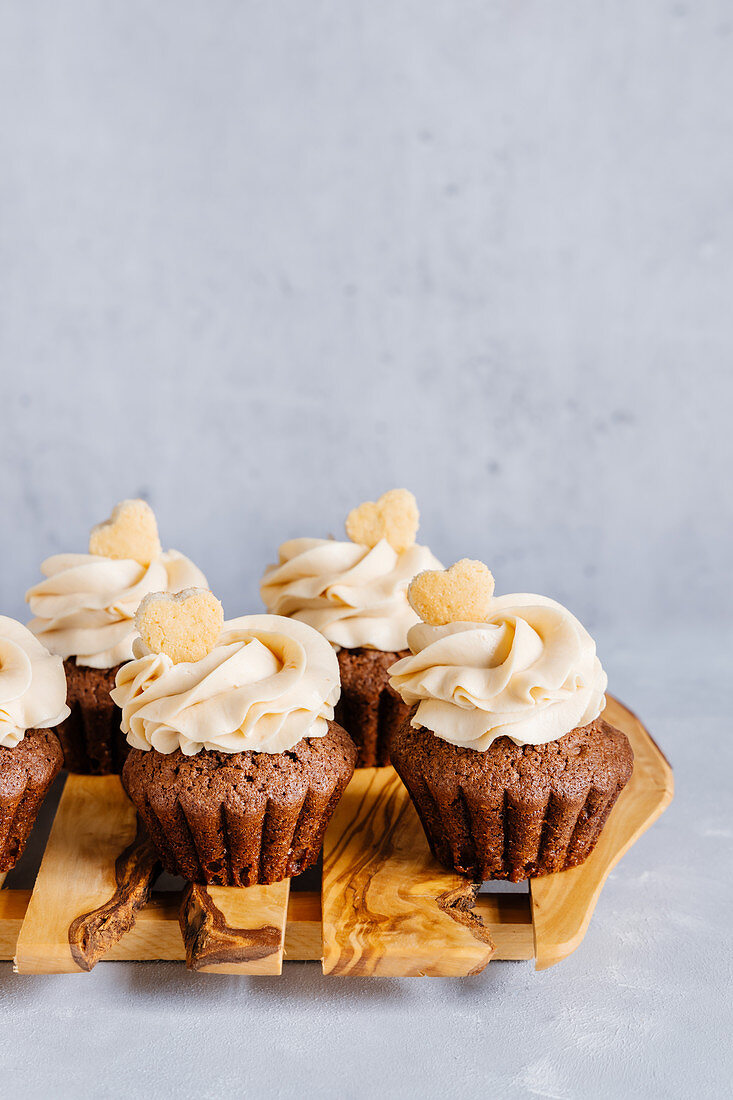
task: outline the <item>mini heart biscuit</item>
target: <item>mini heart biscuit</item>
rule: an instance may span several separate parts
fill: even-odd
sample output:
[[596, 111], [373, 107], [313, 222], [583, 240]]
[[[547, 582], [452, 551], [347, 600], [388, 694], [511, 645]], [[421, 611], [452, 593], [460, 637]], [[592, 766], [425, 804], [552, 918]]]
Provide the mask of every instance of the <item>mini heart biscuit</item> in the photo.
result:
[[153, 511], [145, 501], [138, 499], [121, 501], [114, 509], [110, 518], [92, 529], [89, 542], [89, 553], [113, 559], [132, 559], [143, 565], [147, 565], [161, 554], [162, 550], [158, 534], [157, 523]]
[[175, 663], [194, 662], [202, 659], [213, 649], [221, 633], [224, 621], [222, 604], [209, 590], [198, 588], [189, 588], [176, 593], [151, 593], [145, 596], [138, 608], [135, 618], [135, 625], [142, 639], [151, 651], [166, 654]]
[[403, 551], [414, 545], [419, 525], [419, 513], [414, 495], [406, 489], [394, 489], [383, 494], [377, 502], [365, 502], [350, 512], [345, 525], [348, 538], [356, 544], [373, 547], [382, 539], [386, 539], [397, 553]]
[[416, 575], [408, 587], [408, 599], [413, 609], [427, 625], [439, 626], [454, 622], [484, 622], [489, 618], [494, 588], [494, 578], [487, 566], [478, 560], [462, 559], [446, 570], [425, 571]]

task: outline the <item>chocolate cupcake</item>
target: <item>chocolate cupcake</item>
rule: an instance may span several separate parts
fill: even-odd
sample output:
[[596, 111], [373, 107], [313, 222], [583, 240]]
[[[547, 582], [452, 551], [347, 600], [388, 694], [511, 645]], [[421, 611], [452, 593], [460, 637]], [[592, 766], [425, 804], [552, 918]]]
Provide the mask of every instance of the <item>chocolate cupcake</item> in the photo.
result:
[[135, 636], [134, 615], [144, 595], [159, 590], [174, 592], [190, 586], [207, 586], [206, 578], [194, 564], [175, 550], [162, 552], [155, 516], [144, 500], [122, 501], [114, 510], [110, 519], [92, 530], [88, 554], [57, 554], [45, 560], [40, 568], [46, 579], [30, 589], [25, 596], [35, 617], [28, 626], [47, 648], [64, 659], [71, 716], [57, 729], [68, 771], [91, 774], [119, 773], [127, 753], [127, 743], [120, 731], [120, 714], [110, 695], [120, 665], [132, 657], [132, 643]]
[[332, 720], [339, 689], [338, 662], [330, 644], [309, 626], [280, 616], [256, 615], [224, 621], [221, 606], [210, 593], [192, 589], [173, 597], [149, 597], [142, 603], [137, 621], [142, 636], [134, 642], [134, 659], [120, 669], [112, 696], [122, 710], [122, 727], [131, 746], [122, 774], [123, 784], [146, 826], [167, 871], [195, 882], [233, 886], [266, 885], [301, 873], [317, 861], [327, 824], [354, 770], [356, 750], [347, 733]]
[[389, 764], [390, 737], [403, 722], [409, 710], [390, 686], [386, 670], [407, 653], [407, 632], [418, 620], [406, 597], [407, 586], [417, 572], [441, 567], [428, 548], [414, 544], [420, 518], [414, 496], [403, 488], [385, 493], [377, 503], [368, 502], [350, 512], [345, 525], [350, 541], [308, 538], [293, 539], [279, 546], [279, 562], [267, 568], [259, 590], [269, 612], [302, 621], [322, 633], [337, 651], [341, 680], [341, 697], [336, 709], [336, 720], [348, 730], [359, 750], [357, 767]]
[[61, 658], [51, 655], [26, 627], [10, 618], [0, 615], [0, 873], [12, 869], [22, 853], [42, 803], [63, 762], [62, 750], [57, 738], [50, 728], [65, 719], [69, 712], [65, 703], [66, 685]]
[[545, 597], [523, 593], [493, 598], [493, 578], [483, 564], [464, 560], [445, 573], [427, 572], [416, 578], [410, 588], [411, 602], [424, 621], [409, 632], [410, 654], [391, 668], [389, 681], [412, 711], [392, 741], [392, 761], [413, 800], [434, 856], [445, 866], [478, 882], [490, 879], [523, 880], [581, 864], [592, 851], [616, 799], [632, 774], [633, 754], [626, 736], [599, 717], [604, 707], [607, 678], [596, 655], [595, 644], [578, 620], [565, 607]]

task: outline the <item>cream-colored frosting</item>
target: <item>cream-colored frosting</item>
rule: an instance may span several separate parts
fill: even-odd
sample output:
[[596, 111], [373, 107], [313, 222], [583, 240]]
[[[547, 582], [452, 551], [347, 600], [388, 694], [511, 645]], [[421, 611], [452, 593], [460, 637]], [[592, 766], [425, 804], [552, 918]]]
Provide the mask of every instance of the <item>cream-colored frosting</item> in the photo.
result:
[[0, 746], [13, 748], [19, 744], [28, 729], [52, 727], [63, 721], [70, 713], [66, 700], [67, 687], [62, 659], [50, 653], [25, 626], [9, 617], [0, 616]]
[[371, 548], [353, 543], [327, 539], [301, 538], [288, 541], [279, 547], [279, 563], [268, 567], [261, 582], [260, 593], [268, 611], [300, 620], [317, 629], [335, 646], [349, 648], [366, 647], [384, 651], [397, 651], [407, 647], [407, 631], [420, 620], [407, 602], [406, 589], [413, 577], [423, 570], [443, 568], [427, 547], [415, 545], [399, 553], [384, 539]]
[[132, 559], [114, 559], [88, 554], [60, 554], [47, 558], [40, 568], [46, 579], [28, 590], [26, 597], [34, 616], [28, 627], [50, 651], [64, 658], [75, 657], [78, 665], [96, 668], [110, 668], [132, 658], [135, 634], [134, 615], [143, 597], [149, 593], [159, 591], [175, 592], [188, 587], [209, 587], [203, 574], [188, 558], [171, 549], [145, 567]]
[[134, 642], [135, 659], [119, 669], [111, 696], [122, 711], [122, 729], [133, 748], [169, 753], [178, 748], [188, 756], [207, 748], [231, 753], [249, 750], [276, 754], [292, 749], [303, 738], [325, 736], [340, 693], [339, 666], [334, 650], [323, 637], [307, 625], [287, 618], [262, 614], [227, 620], [215, 648], [200, 661], [174, 664], [168, 656], [150, 652], [139, 637]]
[[489, 620], [479, 623], [458, 622], [442, 626], [415, 625], [409, 632], [408, 641], [412, 654], [390, 667], [390, 682], [408, 705], [419, 704], [411, 724], [428, 728], [446, 741], [480, 751], [486, 750], [497, 737], [507, 736], [518, 745], [548, 743], [595, 719], [604, 708], [607, 678], [596, 655], [595, 643], [580, 622], [562, 605], [545, 597], [529, 594], [511, 594], [493, 599]]

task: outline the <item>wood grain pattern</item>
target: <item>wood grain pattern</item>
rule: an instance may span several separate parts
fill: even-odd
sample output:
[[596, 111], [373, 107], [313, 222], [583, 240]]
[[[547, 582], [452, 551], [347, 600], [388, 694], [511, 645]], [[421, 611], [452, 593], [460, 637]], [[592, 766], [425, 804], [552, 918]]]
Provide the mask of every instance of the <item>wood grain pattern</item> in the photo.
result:
[[[380, 769], [382, 818], [350, 788], [333, 822], [346, 813], [340, 832], [327, 837], [327, 848], [334, 858], [347, 853], [357, 872], [354, 883], [340, 883], [336, 875], [329, 888], [329, 928], [338, 920], [339, 908], [357, 914], [350, 929], [342, 926], [330, 949], [333, 973], [432, 973], [431, 964], [441, 968], [456, 933], [460, 943], [451, 965], [464, 973], [486, 963], [487, 946], [458, 922], [467, 913], [481, 918], [496, 946], [495, 959], [530, 959], [536, 952], [538, 969], [555, 964], [577, 947], [585, 933], [597, 899], [611, 867], [669, 804], [674, 790], [670, 767], [637, 718], [610, 696], [605, 717], [629, 735], [635, 754], [635, 773], [610, 816], [593, 855], [582, 867], [531, 881], [531, 907], [528, 894], [504, 893], [479, 895], [472, 910], [457, 908], [444, 896], [442, 913], [436, 900], [450, 891], [465, 891], [465, 883], [434, 865], [412, 806], [402, 807], [405, 795], [389, 787], [390, 769]], [[27, 973], [79, 971], [68, 940], [69, 927], [79, 917], [104, 908], [118, 888], [114, 862], [136, 835], [136, 816], [116, 777], [69, 776], [34, 891], [0, 889], [0, 959], [17, 957], [18, 969]], [[153, 894], [129, 931], [116, 942], [105, 945], [104, 960], [184, 960], [185, 952], [179, 921], [180, 893]], [[320, 895], [292, 892], [287, 900], [287, 920], [280, 958], [318, 960], [323, 957]], [[379, 919], [380, 905], [385, 911], [386, 962], [364, 957], [374, 921]], [[222, 919], [231, 928], [256, 926], [220, 899]], [[428, 925], [414, 956], [404, 950], [412, 935], [420, 937], [422, 920]], [[399, 880], [385, 883], [380, 851]], [[263, 956], [269, 967], [278, 954]], [[429, 957], [421, 970], [421, 951]], [[269, 927], [279, 927], [276, 914]]]
[[[107, 957], [110, 961], [127, 959], [146, 960], [185, 960], [185, 951], [179, 923], [180, 894], [154, 894], [146, 909], [140, 914], [135, 926], [110, 952]], [[320, 898], [317, 893], [296, 893], [291, 891], [288, 898], [287, 923], [284, 940], [284, 954], [286, 958], [312, 961], [321, 959], [321, 929]]]
[[0, 892], [0, 961], [12, 960], [15, 955], [17, 942], [20, 931], [27, 909], [31, 894], [31, 890], [19, 890], [5, 889]]
[[[111, 946], [103, 961], [185, 961], [185, 952], [179, 922], [181, 894], [173, 892], [153, 893], [145, 909], [138, 913], [136, 922], [123, 939]], [[533, 955], [533, 940], [528, 894], [479, 895], [475, 908], [488, 927], [497, 946], [495, 959], [531, 959]], [[290, 890], [284, 945], [284, 960], [321, 961], [322, 955], [321, 897], [317, 892], [297, 892]], [[32, 893], [28, 890], [5, 890], [0, 893], [0, 960], [13, 959], [19, 931]]]
[[243, 888], [212, 886], [190, 883], [183, 892], [180, 909], [180, 927], [186, 951], [186, 962], [188, 969], [209, 973], [264, 975], [279, 975], [282, 969], [285, 929], [287, 919], [290, 879], [267, 886], [259, 885]]
[[123, 790], [118, 776], [96, 776], [68, 775], [17, 944], [15, 969], [22, 973], [50, 973], [73, 972], [83, 969], [73, 954], [69, 940], [69, 928], [80, 915], [90, 913], [109, 901], [117, 890], [116, 861], [121, 852], [131, 844], [137, 833], [136, 812]]
[[138, 911], [144, 907], [149, 899], [153, 884], [161, 868], [159, 858], [141, 822], [138, 817], [136, 835], [130, 846], [116, 859], [115, 866], [116, 890], [110, 899], [94, 910], [80, 915], [69, 925], [68, 938], [73, 958], [81, 970], [90, 971], [118, 940], [134, 925]]
[[536, 969], [543, 970], [564, 959], [578, 947], [586, 932], [598, 898], [610, 871], [639, 837], [661, 814], [672, 800], [674, 789], [672, 769], [637, 717], [613, 697], [608, 696], [604, 718], [627, 735], [634, 751], [634, 772], [613, 809], [591, 856], [579, 867], [530, 880], [530, 890], [535, 946]]
[[[465, 886], [460, 877], [444, 870], [432, 859], [408, 793], [392, 768], [366, 768], [357, 770], [334, 814], [325, 839], [322, 896], [324, 974], [359, 976], [464, 976], [481, 972], [496, 950], [487, 929], [478, 915], [474, 920], [455, 919], [452, 902], [443, 895], [465, 896]], [[458, 909], [463, 918], [468, 909]]]
[[494, 961], [515, 961], [532, 959], [534, 954], [534, 943], [529, 898], [529, 894], [525, 893], [512, 893], [480, 894], [473, 910], [489, 929], [497, 950], [493, 957]]

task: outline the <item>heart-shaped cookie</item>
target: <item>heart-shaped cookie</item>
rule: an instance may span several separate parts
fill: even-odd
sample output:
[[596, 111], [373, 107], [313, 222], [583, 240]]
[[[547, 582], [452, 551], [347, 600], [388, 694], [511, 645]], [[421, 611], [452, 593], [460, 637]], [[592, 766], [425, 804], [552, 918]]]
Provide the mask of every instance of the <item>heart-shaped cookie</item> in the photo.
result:
[[446, 570], [430, 570], [417, 574], [410, 583], [408, 590], [408, 599], [413, 609], [426, 624], [438, 626], [454, 622], [485, 622], [489, 616], [494, 589], [494, 578], [488, 567], [478, 560], [462, 559]]
[[189, 588], [176, 593], [151, 593], [144, 597], [138, 608], [135, 618], [135, 625], [142, 639], [151, 651], [166, 654], [175, 663], [199, 661], [213, 649], [221, 633], [224, 621], [222, 605], [209, 590], [198, 588]]
[[377, 502], [365, 502], [350, 512], [345, 525], [348, 538], [359, 545], [373, 547], [382, 539], [386, 539], [397, 552], [401, 552], [414, 545], [419, 525], [419, 513], [414, 495], [406, 489], [394, 489], [383, 494]]
[[109, 519], [93, 528], [89, 539], [89, 553], [113, 559], [132, 559], [143, 565], [147, 565], [161, 554], [162, 550], [158, 534], [157, 523], [153, 511], [145, 501], [138, 499], [121, 501], [114, 509]]

